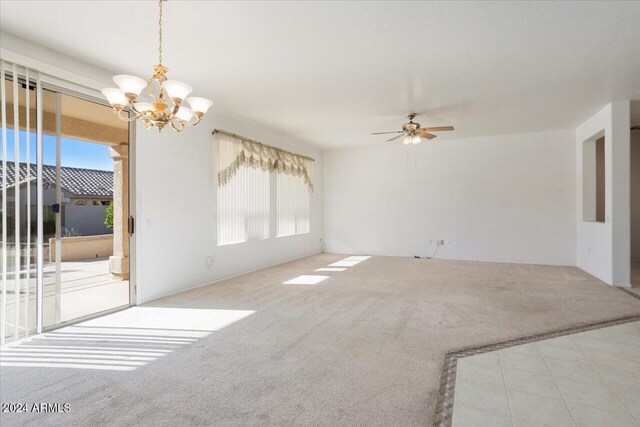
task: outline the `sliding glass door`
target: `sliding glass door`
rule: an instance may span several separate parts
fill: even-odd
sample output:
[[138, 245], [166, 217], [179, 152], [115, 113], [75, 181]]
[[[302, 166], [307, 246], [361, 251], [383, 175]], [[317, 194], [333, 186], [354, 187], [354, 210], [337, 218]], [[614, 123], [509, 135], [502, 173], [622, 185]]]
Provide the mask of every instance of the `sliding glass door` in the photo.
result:
[[2, 225], [2, 287], [0, 297], [0, 338], [3, 343], [66, 323], [130, 305], [129, 254], [130, 232], [129, 225], [129, 123], [118, 120], [109, 108], [88, 98], [41, 82], [39, 76], [23, 67], [2, 63], [2, 195], [1, 207]]

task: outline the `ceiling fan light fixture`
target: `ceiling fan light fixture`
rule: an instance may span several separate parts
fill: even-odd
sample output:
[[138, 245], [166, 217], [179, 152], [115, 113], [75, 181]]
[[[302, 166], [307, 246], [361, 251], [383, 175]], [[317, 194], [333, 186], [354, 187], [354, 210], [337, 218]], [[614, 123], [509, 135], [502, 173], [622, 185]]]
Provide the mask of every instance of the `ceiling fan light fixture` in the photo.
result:
[[432, 140], [438, 136], [429, 132], [450, 131], [454, 131], [454, 126], [425, 127], [421, 127], [420, 123], [412, 122], [416, 115], [415, 113], [411, 113], [406, 116], [410, 121], [402, 126], [401, 130], [397, 131], [383, 132], [376, 132], [371, 135], [392, 134], [397, 135], [387, 140], [386, 142], [392, 142], [401, 139], [401, 142], [406, 145], [416, 145], [422, 142], [422, 139]]

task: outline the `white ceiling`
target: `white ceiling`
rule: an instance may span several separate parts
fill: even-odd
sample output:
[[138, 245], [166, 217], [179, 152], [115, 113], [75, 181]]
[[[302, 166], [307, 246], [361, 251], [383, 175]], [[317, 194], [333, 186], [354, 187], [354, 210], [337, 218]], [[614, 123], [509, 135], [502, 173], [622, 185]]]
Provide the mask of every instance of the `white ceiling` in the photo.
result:
[[[325, 148], [383, 143], [384, 136], [369, 136], [370, 132], [398, 129], [408, 111], [423, 113], [417, 120], [424, 125], [455, 125], [456, 131], [440, 137], [455, 138], [575, 127], [607, 102], [640, 98], [640, 2], [406, 2], [212, 2], [175, 0], [165, 3], [165, 63], [170, 69], [170, 78], [186, 81], [194, 87], [194, 94], [211, 98], [215, 109], [281, 131]], [[1, 1], [1, 30], [109, 69], [147, 77], [157, 57], [157, 6], [155, 2], [77, 1]]]

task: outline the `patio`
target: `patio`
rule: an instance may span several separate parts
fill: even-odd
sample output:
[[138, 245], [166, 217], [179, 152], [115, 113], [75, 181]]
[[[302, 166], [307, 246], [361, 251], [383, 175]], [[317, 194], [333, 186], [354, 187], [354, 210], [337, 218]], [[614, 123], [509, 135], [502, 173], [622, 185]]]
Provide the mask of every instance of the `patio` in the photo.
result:
[[[60, 322], [64, 322], [129, 304], [129, 281], [120, 279], [109, 272], [109, 258], [105, 257], [88, 260], [78, 261], [61, 262], [60, 277]], [[56, 322], [56, 263], [46, 263], [44, 267], [43, 296], [44, 312], [44, 327], [53, 326]], [[8, 275], [7, 304], [7, 339], [11, 336], [15, 322], [15, 288], [13, 275]], [[29, 303], [29, 326], [34, 330], [36, 307], [36, 267], [32, 265], [30, 276]], [[20, 309], [24, 310], [27, 295], [26, 288], [23, 282], [20, 293]], [[24, 313], [20, 314], [20, 332], [24, 333]]]

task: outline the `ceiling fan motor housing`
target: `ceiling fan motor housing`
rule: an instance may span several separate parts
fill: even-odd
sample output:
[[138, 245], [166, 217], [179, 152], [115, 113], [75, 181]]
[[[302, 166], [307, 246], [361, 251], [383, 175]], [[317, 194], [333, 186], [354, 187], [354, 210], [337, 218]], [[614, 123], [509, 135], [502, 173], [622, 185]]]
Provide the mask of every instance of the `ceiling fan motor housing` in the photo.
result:
[[413, 132], [417, 131], [420, 127], [420, 125], [419, 123], [409, 122], [410, 123], [405, 123], [403, 126], [403, 130], [409, 132]]

